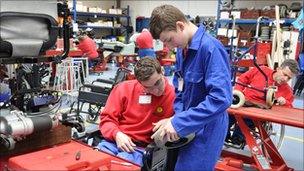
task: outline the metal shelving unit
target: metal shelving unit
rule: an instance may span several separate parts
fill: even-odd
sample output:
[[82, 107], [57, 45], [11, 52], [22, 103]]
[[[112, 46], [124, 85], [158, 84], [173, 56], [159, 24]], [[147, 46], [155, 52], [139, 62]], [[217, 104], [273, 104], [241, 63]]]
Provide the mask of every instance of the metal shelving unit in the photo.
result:
[[84, 12], [77, 12], [77, 15], [75, 16], [82, 16], [93, 17], [97, 17], [112, 18], [129, 18], [131, 17], [127, 14], [128, 15], [123, 14], [119, 15], [121, 14], [110, 14], [100, 13]]
[[125, 18], [127, 22], [126, 25], [118, 27], [112, 26], [114, 27], [108, 26], [98, 26], [82, 25], [78, 25], [78, 28], [86, 28], [99, 29], [103, 29], [112, 30], [112, 35], [115, 35], [114, 32], [121, 31], [125, 34], [126, 40], [126, 42], [128, 42], [130, 37], [130, 35], [127, 30], [127, 27], [130, 26], [129, 6], [126, 7], [128, 8], [123, 8], [122, 10], [122, 14], [110, 14], [102, 13], [86, 12], [82, 12], [76, 11], [76, 4], [77, 0], [73, 0], [73, 7], [72, 11], [73, 15], [73, 21], [76, 22], [77, 20], [77, 18], [84, 17], [97, 19], [95, 18], [104, 18], [110, 20], [114, 23], [114, 21], [121, 18]]
[[[236, 19], [235, 24], [257, 24], [257, 20], [255, 19]], [[230, 19], [220, 19], [218, 20], [220, 25], [222, 23], [226, 24], [231, 23], [232, 23], [232, 20]], [[284, 24], [289, 25], [294, 21], [297, 19], [282, 19], [283, 23]], [[270, 20], [263, 22], [266, 24], [268, 24], [274, 21], [274, 19], [268, 19]]]
[[[233, 22], [233, 20], [231, 19], [220, 19], [221, 8], [222, 4], [222, 0], [218, 0], [217, 14], [216, 31], [216, 35], [218, 35], [218, 27], [219, 29], [222, 24], [228, 25], [226, 24], [232, 24]], [[235, 22], [236, 25], [252, 25], [257, 24], [257, 20], [255, 19], [236, 19]], [[295, 18], [285, 18], [287, 19], [282, 19], [283, 23], [282, 24], [286, 25], [290, 25], [297, 19]], [[304, 31], [303, 30], [300, 32], [301, 42], [302, 47], [303, 45], [304, 35]], [[261, 22], [261, 24], [268, 24], [272, 23], [275, 19], [269, 19], [269, 20]], [[238, 48], [243, 51], [243, 50], [247, 50], [249, 48], [244, 47]], [[229, 50], [229, 47], [231, 46], [227, 46], [226, 49]], [[303, 0], [302, 7], [303, 8], [304, 1], [304, 0]], [[234, 1], [236, 0], [232, 0]]]
[[112, 30], [117, 29], [122, 29], [125, 27], [114, 27], [100, 26], [91, 26], [85, 25], [81, 25], [77, 27], [82, 28], [86, 28], [101, 29], [108, 29]]

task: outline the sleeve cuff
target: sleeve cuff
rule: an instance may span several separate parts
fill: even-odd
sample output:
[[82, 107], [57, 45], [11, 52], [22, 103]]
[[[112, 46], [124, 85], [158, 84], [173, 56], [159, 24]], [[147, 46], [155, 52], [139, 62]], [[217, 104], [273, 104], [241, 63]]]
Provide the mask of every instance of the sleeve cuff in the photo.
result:
[[178, 128], [178, 124], [176, 120], [176, 117], [173, 117], [171, 121], [171, 123], [173, 127], [177, 133], [179, 137], [184, 137], [188, 135], [185, 135], [182, 131], [182, 129]]
[[116, 138], [116, 134], [121, 130], [114, 130], [112, 136], [112, 137], [115, 142]]

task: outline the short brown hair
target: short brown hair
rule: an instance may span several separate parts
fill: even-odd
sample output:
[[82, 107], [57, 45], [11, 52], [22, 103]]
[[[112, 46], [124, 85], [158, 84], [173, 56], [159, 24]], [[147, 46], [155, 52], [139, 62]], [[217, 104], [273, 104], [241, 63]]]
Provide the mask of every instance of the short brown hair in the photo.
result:
[[154, 39], [159, 39], [161, 32], [165, 31], [169, 31], [176, 30], [176, 23], [177, 21], [188, 22], [184, 14], [177, 8], [171, 5], [162, 5], [157, 7], [152, 11], [152, 13], [150, 19], [150, 31]]
[[83, 41], [87, 36], [85, 35], [80, 35], [78, 38], [79, 41]]
[[156, 71], [157, 73], [161, 73], [161, 67], [158, 61], [157, 60], [150, 57], [143, 57], [145, 58], [141, 58], [136, 64], [134, 70], [135, 76], [137, 80], [141, 82], [142, 81], [147, 81], [155, 72]]
[[284, 69], [282, 68], [288, 67], [293, 74], [297, 75], [299, 72], [300, 71], [297, 61], [292, 59], [287, 59], [284, 61], [283, 62], [280, 67], [280, 68]]

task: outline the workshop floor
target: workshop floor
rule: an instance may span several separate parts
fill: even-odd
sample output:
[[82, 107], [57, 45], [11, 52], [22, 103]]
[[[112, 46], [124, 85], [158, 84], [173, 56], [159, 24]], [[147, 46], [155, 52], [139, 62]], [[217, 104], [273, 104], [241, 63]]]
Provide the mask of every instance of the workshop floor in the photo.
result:
[[[287, 163], [289, 167], [293, 168], [296, 170], [304, 170], [304, 157], [303, 159], [304, 153], [303, 155], [304, 147], [304, 129], [301, 129], [293, 127], [286, 126], [286, 129], [284, 138], [282, 146], [280, 150], [280, 152], [283, 157]], [[116, 67], [112, 65], [108, 65], [108, 70], [100, 74], [91, 74], [86, 82], [90, 83], [98, 78], [108, 79], [110, 78], [114, 78], [116, 73], [117, 67]], [[294, 107], [304, 109], [303, 95], [302, 93], [302, 97], [296, 97], [296, 98], [294, 102]], [[92, 128], [91, 124], [87, 124], [88, 128]], [[172, 77], [168, 77], [170, 81], [172, 81]]]

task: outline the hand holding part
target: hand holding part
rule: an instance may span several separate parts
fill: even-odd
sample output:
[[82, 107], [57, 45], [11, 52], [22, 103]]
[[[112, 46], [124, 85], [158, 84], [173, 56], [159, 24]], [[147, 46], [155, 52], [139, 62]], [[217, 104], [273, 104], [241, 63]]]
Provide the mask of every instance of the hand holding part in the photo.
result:
[[154, 132], [158, 130], [159, 128], [163, 127], [168, 120], [172, 118], [173, 117], [164, 119], [161, 120], [156, 123], [152, 123], [154, 126], [155, 127], [151, 130]]
[[154, 133], [155, 132], [151, 137], [155, 142], [158, 145], [162, 145], [166, 143], [167, 141], [174, 142], [172, 141], [176, 141], [180, 138], [179, 137], [177, 134], [177, 133], [172, 125], [171, 120], [173, 118], [167, 118], [169, 119], [164, 119], [155, 124], [155, 126], [153, 129]]
[[277, 103], [280, 105], [282, 105], [286, 104], [286, 99], [284, 97], [280, 97], [277, 99]]
[[115, 139], [116, 143], [118, 148], [125, 152], [134, 152], [134, 147], [136, 146], [133, 142], [130, 137], [122, 132], [117, 132]]

